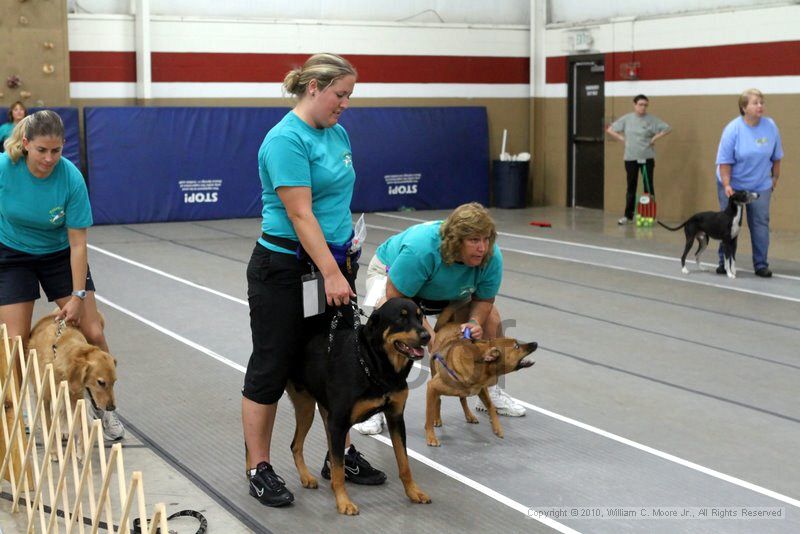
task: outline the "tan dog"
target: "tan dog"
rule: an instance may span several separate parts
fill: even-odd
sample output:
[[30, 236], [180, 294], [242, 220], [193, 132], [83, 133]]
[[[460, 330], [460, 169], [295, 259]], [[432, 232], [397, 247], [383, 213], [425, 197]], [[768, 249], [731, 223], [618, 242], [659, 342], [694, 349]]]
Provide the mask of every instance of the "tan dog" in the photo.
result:
[[[92, 402], [98, 409], [112, 411], [116, 409], [115, 403], [114, 386], [116, 379], [116, 360], [108, 353], [89, 343], [79, 330], [70, 326], [65, 326], [57, 338], [58, 323], [54, 321], [56, 313], [51, 313], [38, 321], [32, 329], [29, 341], [29, 347], [37, 351], [41, 373], [48, 363], [53, 363], [54, 377], [57, 385], [64, 380], [68, 381], [71, 406], [73, 413], [78, 400], [84, 398], [84, 392], [88, 392]], [[45, 401], [49, 411], [49, 387], [45, 387]]]
[[[467, 422], [475, 424], [480, 422], [467, 405], [466, 398], [477, 394], [488, 410], [493, 431], [498, 437], [503, 437], [503, 431], [495, 408], [491, 401], [487, 388], [496, 384], [500, 376], [524, 368], [532, 366], [535, 361], [525, 358], [537, 349], [538, 344], [534, 342], [523, 344], [512, 338], [499, 338], [488, 340], [474, 340], [464, 339], [459, 323], [450, 322], [443, 324], [437, 321], [435, 338], [431, 350], [431, 377], [427, 385], [426, 420], [425, 427], [428, 446], [441, 446], [433, 427], [441, 427], [441, 396], [455, 396], [459, 397]], [[446, 316], [444, 312], [439, 320]]]

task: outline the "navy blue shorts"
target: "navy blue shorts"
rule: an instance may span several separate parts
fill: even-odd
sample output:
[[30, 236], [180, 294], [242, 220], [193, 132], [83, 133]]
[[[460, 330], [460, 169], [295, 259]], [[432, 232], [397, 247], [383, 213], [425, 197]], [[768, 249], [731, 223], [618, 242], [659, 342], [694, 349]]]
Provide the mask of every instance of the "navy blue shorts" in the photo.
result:
[[[57, 252], [40, 255], [34, 255], [12, 249], [0, 243], [0, 305], [6, 305], [37, 300], [40, 296], [39, 286], [41, 286], [50, 302], [61, 298], [70, 296], [73, 290], [69, 248]], [[90, 272], [87, 268], [86, 290], [95, 291]]]
[[[326, 305], [326, 312], [315, 317], [303, 318], [301, 276], [310, 272], [309, 262], [300, 260], [293, 254], [274, 252], [256, 243], [247, 268], [248, 294], [253, 351], [249, 360], [244, 380], [243, 397], [260, 404], [273, 404], [281, 398], [292, 370], [301, 361], [305, 344], [316, 333], [328, 333], [335, 308]], [[355, 281], [359, 264], [354, 261], [351, 265], [353, 270], [350, 274], [340, 266], [343, 274], [355, 292]]]

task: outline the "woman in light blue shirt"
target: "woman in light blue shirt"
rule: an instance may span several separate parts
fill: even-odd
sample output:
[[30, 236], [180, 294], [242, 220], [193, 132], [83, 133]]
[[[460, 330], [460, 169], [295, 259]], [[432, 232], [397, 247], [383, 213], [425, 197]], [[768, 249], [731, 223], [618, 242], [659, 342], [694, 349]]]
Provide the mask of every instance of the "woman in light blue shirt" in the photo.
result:
[[[767, 257], [769, 244], [769, 211], [771, 195], [778, 183], [783, 155], [780, 133], [776, 124], [771, 118], [764, 116], [764, 96], [758, 89], [748, 89], [739, 96], [739, 116], [726, 126], [722, 135], [717, 154], [717, 180], [720, 209], [724, 210], [728, 204], [728, 200], [735, 190], [745, 190], [758, 193], [760, 197], [745, 207], [747, 214], [747, 222], [750, 231], [755, 274], [766, 279], [772, 276]], [[725, 274], [723, 250], [720, 244], [718, 274]]]

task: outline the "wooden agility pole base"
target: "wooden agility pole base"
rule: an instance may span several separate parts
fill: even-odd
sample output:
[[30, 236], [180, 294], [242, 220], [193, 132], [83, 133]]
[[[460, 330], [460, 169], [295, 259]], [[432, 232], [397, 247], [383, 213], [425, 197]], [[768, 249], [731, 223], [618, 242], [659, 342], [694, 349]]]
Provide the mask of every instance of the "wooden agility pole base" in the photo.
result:
[[73, 410], [66, 380], [56, 384], [52, 364], [40, 368], [38, 355], [32, 349], [26, 359], [20, 336], [10, 341], [5, 324], [0, 324], [0, 399], [3, 403], [2, 434], [0, 441], [0, 486], [10, 484], [11, 501], [9, 505], [11, 512], [18, 513], [22, 504], [27, 514], [27, 533], [86, 532], [87, 527], [94, 534], [102, 527], [105, 531], [131, 531], [131, 517], [138, 517], [143, 532], [169, 532], [165, 506], [161, 502], [153, 506], [153, 513], [148, 521], [142, 474], [136, 470], [126, 477], [121, 443], [113, 444], [107, 457], [100, 420], [88, 421], [84, 399], [78, 399]]

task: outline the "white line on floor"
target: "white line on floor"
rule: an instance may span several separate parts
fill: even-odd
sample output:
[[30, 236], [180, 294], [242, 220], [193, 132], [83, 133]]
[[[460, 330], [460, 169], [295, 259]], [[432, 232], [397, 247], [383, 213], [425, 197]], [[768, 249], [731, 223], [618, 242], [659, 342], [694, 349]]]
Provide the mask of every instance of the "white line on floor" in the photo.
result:
[[518, 249], [499, 247], [504, 251], [514, 252], [520, 254], [564, 261], [585, 265], [598, 267], [650, 276], [682, 282], [724, 289], [749, 294], [793, 302], [800, 302], [800, 298], [793, 297], [748, 289], [730, 285], [725, 285], [688, 278], [685, 276], [676, 276], [657, 273], [613, 265], [576, 259], [548, 254], [539, 253]]
[[[578, 532], [556, 521], [546, 517], [532, 515], [532, 508], [522, 504], [484, 485], [438, 463], [423, 455], [411, 449], [407, 449], [408, 456], [469, 487], [525, 515], [562, 533], [575, 533]], [[381, 435], [372, 435], [371, 437], [391, 447], [392, 445], [391, 439]]]
[[247, 300], [240, 299], [214, 289], [210, 288], [171, 274], [119, 255], [93, 245], [87, 245], [92, 250], [101, 253], [118, 260], [143, 269], [189, 286], [215, 295], [223, 298], [243, 305], [248, 306]]
[[[408, 449], [408, 455], [464, 484], [533, 519], [564, 533], [576, 533], [578, 532], [549, 518], [531, 515], [531, 508], [523, 505], [442, 465], [435, 462], [415, 451]], [[138, 314], [95, 293], [95, 298], [100, 302], [113, 308], [202, 353], [244, 374], [247, 371], [245, 367], [231, 360], [152, 321], [145, 318]], [[383, 442], [391, 446], [391, 441], [382, 436], [371, 436]], [[419, 368], [427, 370], [423, 365]]]
[[[761, 494], [800, 508], [800, 501], [768, 489], [720, 472], [628, 439], [520, 400], [514, 399], [523, 405], [532, 410], [560, 421], [629, 446], [658, 457], [713, 477]], [[137, 314], [96, 294], [97, 300], [114, 308], [155, 329], [243, 373], [247, 371], [245, 367], [200, 345]], [[140, 263], [128, 260], [120, 256], [109, 254], [115, 258], [165, 276], [171, 279], [202, 289], [206, 288], [169, 274], [146, 266]], [[416, 362], [414, 366], [429, 373], [429, 368]], [[230, 300], [246, 303], [238, 299], [225, 295]], [[219, 292], [211, 290], [216, 294], [224, 295]]]
[[[615, 270], [700, 285], [771, 298], [793, 302], [800, 302], [800, 298], [748, 289], [732, 285], [728, 285], [694, 279], [683, 276], [675, 276], [603, 263], [583, 260], [550, 254], [533, 252], [509, 247], [499, 246], [500, 250], [526, 255]], [[642, 256], [676, 262], [675, 258], [671, 258], [657, 255], [569, 242], [498, 232], [498, 235], [504, 235], [527, 239], [546, 241], [551, 243], [581, 247], [632, 255]], [[367, 224], [366, 227], [395, 232], [399, 232], [403, 230], [376, 225]], [[377, 214], [383, 216], [414, 221], [420, 220], [389, 214]], [[773, 275], [777, 277], [800, 280], [800, 277], [796, 277], [784, 275]], [[712, 269], [717, 265], [703, 264]]]
[[119, 305], [95, 293], [96, 300], [117, 310], [127, 315], [188, 346], [202, 353], [207, 355], [220, 362], [243, 373], [247, 370], [245, 367], [205, 347], [182, 336]]
[[[544, 238], [504, 232], [497, 232], [498, 235], [522, 239], [556, 244], [602, 251], [664, 260], [672, 262], [679, 261], [676, 257], [667, 256], [602, 246], [580, 243], [549, 238]], [[382, 213], [377, 212], [369, 214], [413, 222], [430, 222], [429, 220], [410, 217], [387, 213]], [[772, 277], [800, 281], [800, 277], [775, 273]], [[396, 232], [400, 232], [403, 230], [386, 227], [374, 226], [378, 229], [389, 230]], [[705, 263], [703, 265], [716, 268], [717, 264]], [[575, 261], [568, 258], [556, 258], [566, 261]], [[683, 281], [690, 281], [683, 278], [676, 277], [675, 279]], [[717, 286], [729, 289], [735, 289], [728, 286]], [[739, 271], [748, 272], [753, 272], [743, 269], [738, 269]]]

